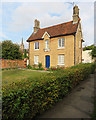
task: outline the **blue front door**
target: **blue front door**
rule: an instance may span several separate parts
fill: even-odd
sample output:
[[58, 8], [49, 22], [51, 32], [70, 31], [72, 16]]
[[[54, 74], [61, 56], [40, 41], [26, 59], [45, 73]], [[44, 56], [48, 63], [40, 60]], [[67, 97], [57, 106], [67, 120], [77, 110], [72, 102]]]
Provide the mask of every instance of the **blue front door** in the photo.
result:
[[46, 56], [45, 57], [45, 64], [46, 62], [45, 67], [48, 68], [50, 67], [50, 56], [48, 55]]

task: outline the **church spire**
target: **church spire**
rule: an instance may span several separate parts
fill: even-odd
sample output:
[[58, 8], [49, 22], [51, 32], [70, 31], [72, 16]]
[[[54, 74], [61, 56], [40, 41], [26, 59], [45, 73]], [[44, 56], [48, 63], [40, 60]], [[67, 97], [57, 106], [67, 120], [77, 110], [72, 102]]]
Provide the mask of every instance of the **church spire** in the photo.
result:
[[22, 39], [20, 47], [21, 50], [24, 50], [23, 38], [22, 36]]

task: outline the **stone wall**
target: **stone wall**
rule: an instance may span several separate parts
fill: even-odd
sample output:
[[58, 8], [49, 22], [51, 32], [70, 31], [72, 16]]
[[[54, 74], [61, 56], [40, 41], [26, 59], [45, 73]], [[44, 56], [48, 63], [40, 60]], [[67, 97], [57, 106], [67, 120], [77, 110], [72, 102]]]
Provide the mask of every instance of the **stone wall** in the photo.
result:
[[[33, 41], [28, 44], [30, 44], [29, 51], [29, 64], [32, 66], [34, 63], [34, 56], [37, 55], [39, 56], [39, 63], [42, 63], [43, 67], [45, 67], [45, 56], [48, 55], [50, 56], [50, 67], [58, 67], [56, 66], [65, 67], [69, 67], [74, 65], [74, 37], [73, 35], [65, 36], [60, 37], [50, 38], [46, 35], [44, 36], [44, 40]], [[60, 39], [61, 38], [65, 38], [65, 47], [61, 49], [58, 48], [58, 39]], [[64, 56], [64, 65], [60, 66], [59, 64], [58, 66], [58, 55], [62, 55], [63, 54]], [[49, 51], [44, 51], [45, 47], [45, 40], [49, 40]], [[39, 42], [39, 50], [34, 50], [34, 46], [35, 42]]]

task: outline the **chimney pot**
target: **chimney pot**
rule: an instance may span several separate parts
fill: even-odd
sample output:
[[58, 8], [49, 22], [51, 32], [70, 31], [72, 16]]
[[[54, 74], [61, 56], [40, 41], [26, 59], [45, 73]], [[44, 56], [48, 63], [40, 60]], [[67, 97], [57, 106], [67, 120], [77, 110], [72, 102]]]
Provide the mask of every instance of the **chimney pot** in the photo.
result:
[[34, 33], [36, 33], [40, 28], [40, 23], [36, 18], [35, 20]]
[[73, 8], [73, 24], [77, 23], [79, 19], [79, 9], [77, 5], [76, 4]]

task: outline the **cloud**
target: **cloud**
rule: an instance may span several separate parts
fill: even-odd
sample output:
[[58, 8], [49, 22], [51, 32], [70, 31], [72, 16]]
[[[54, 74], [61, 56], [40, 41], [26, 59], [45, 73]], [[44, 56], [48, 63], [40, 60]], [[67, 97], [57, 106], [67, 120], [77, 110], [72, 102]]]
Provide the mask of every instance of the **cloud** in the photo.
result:
[[[36, 4], [36, 1], [34, 2], [31, 1], [30, 4], [27, 2], [23, 2], [14, 9], [12, 7], [12, 14], [10, 16], [10, 22], [7, 21], [7, 28], [6, 28], [8, 32], [15, 32], [13, 33], [19, 32], [21, 33], [26, 31], [27, 33], [30, 29], [32, 33], [34, 24], [34, 20], [37, 19], [40, 21], [40, 27], [46, 27], [57, 24], [72, 20], [72, 13], [73, 15], [72, 5], [67, 3], [61, 2], [46, 2], [47, 0], [44, 2], [37, 2]], [[80, 10], [80, 15], [82, 22], [82, 26], [84, 39], [86, 44], [92, 44], [94, 41], [94, 5], [91, 1], [91, 3], [87, 2], [78, 2], [77, 5], [79, 6]], [[72, 2], [70, 0], [68, 1]], [[7, 6], [9, 5], [7, 4], [6, 4]], [[22, 1], [24, 0], [20, 0]], [[16, 2], [15, 4], [17, 4]], [[11, 11], [11, 8], [10, 9]], [[7, 12], [6, 13], [7, 15]]]
[[[83, 46], [86, 45], [90, 45], [94, 43], [94, 3], [90, 2], [91, 3], [86, 2], [85, 3], [81, 3], [77, 4], [80, 6], [80, 14], [82, 22], [83, 38], [84, 36], [85, 43], [84, 41]], [[88, 10], [89, 9], [91, 10]]]
[[[71, 19], [72, 14], [71, 13], [72, 10], [67, 11], [68, 5], [69, 4], [55, 3], [30, 3], [30, 6], [29, 3], [23, 3], [22, 5], [15, 9], [15, 10], [12, 15], [12, 21], [13, 22], [9, 23], [8, 27], [10, 31], [15, 31], [13, 32], [19, 31], [26, 30], [33, 26], [34, 22], [34, 21], [36, 18], [40, 20], [41, 24], [41, 27], [50, 26], [48, 25], [57, 24], [59, 22], [69, 21], [67, 20]], [[54, 14], [56, 15], [52, 17], [51, 14], [55, 15]], [[57, 15], [58, 13], [59, 15], [59, 16]], [[67, 13], [69, 12], [70, 14]]]

